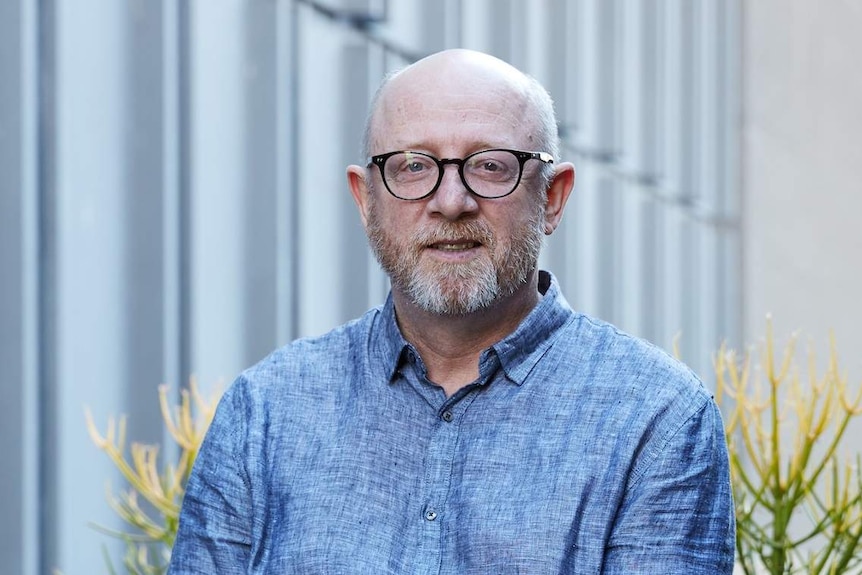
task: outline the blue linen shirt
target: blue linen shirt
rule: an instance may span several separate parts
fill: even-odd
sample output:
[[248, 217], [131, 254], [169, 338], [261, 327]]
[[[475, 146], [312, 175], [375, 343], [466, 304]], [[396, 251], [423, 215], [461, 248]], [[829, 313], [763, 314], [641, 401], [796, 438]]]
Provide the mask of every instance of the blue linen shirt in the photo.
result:
[[480, 354], [479, 378], [450, 397], [428, 380], [421, 357], [399, 332], [392, 301], [321, 337], [294, 341], [243, 373], [225, 394], [200, 451], [187, 487], [170, 570], [173, 575], [258, 573], [479, 574], [730, 574], [733, 566], [735, 528], [726, 448], [720, 415], [713, 400], [690, 370], [653, 346], [569, 308], [551, 274], [540, 273], [540, 289], [546, 295], [513, 333]]

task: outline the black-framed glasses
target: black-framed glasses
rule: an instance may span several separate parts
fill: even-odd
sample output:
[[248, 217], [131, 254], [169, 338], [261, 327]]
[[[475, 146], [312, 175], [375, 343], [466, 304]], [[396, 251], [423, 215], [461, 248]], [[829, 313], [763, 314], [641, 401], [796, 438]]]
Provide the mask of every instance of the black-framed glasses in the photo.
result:
[[552, 156], [546, 152], [532, 152], [507, 149], [491, 149], [476, 152], [461, 159], [453, 158], [439, 159], [429, 154], [411, 151], [398, 151], [372, 156], [367, 166], [375, 165], [379, 168], [384, 185], [391, 195], [402, 200], [420, 200], [430, 196], [437, 190], [443, 178], [445, 165], [456, 164], [462, 182], [467, 190], [479, 197], [491, 199], [504, 197], [514, 192], [522, 178], [525, 162], [534, 159], [546, 164], [554, 163]]

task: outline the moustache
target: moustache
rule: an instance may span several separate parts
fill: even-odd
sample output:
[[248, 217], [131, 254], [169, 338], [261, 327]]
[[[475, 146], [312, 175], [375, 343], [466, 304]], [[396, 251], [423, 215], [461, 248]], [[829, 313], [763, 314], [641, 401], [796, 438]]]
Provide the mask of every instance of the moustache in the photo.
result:
[[470, 241], [478, 243], [488, 247], [493, 247], [495, 240], [492, 231], [485, 223], [477, 221], [451, 222], [444, 223], [418, 231], [412, 238], [415, 245], [426, 246], [446, 242]]

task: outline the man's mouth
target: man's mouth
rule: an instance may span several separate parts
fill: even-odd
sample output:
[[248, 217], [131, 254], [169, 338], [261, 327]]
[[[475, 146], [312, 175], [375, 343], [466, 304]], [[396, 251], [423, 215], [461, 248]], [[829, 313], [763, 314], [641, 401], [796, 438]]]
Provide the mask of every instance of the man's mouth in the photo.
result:
[[445, 251], [463, 251], [479, 247], [481, 245], [479, 242], [471, 241], [461, 241], [457, 242], [439, 242], [428, 245], [430, 248]]

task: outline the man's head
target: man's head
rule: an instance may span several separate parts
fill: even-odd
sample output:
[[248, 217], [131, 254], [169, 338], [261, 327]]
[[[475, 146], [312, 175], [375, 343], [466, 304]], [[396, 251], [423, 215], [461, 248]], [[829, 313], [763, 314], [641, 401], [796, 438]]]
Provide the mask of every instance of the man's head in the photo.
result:
[[[534, 289], [536, 266], [543, 235], [555, 230], [574, 180], [572, 164], [558, 164], [558, 138], [552, 102], [546, 91], [534, 80], [494, 57], [466, 50], [448, 50], [426, 58], [388, 77], [373, 100], [362, 145], [367, 158], [376, 158], [368, 167], [348, 167], [349, 184], [363, 219], [373, 251], [391, 280], [394, 289], [424, 311], [440, 314], [466, 314], [489, 307], [523, 289]], [[466, 162], [440, 162], [436, 160], [468, 158]], [[401, 150], [416, 154], [386, 156]], [[486, 150], [505, 150], [485, 155], [476, 153]], [[519, 152], [543, 152], [526, 155]]]

